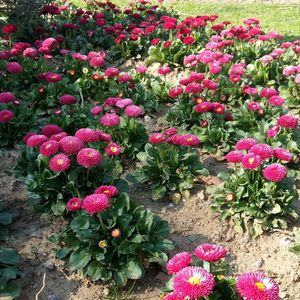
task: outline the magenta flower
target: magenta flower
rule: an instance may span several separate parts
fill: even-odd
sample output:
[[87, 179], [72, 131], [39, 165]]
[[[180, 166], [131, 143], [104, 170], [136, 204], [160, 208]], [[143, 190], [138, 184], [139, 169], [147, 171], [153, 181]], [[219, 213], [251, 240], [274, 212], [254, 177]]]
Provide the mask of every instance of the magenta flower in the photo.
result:
[[226, 155], [226, 159], [228, 162], [235, 163], [240, 163], [242, 160], [244, 156], [244, 153], [240, 151], [231, 151]]
[[10, 92], [3, 92], [1, 93], [0, 94], [0, 103], [10, 103], [16, 100], [16, 97]]
[[282, 180], [287, 177], [287, 171], [286, 167], [278, 163], [273, 163], [275, 164], [271, 164], [264, 168], [263, 172], [263, 176], [268, 180], [274, 182], [278, 182]]
[[237, 150], [249, 150], [253, 145], [257, 144], [257, 141], [255, 139], [251, 138], [244, 138], [246, 139], [242, 139], [237, 142], [236, 147]]
[[290, 161], [291, 161], [293, 157], [292, 153], [291, 153], [287, 150], [283, 148], [278, 148], [274, 149], [274, 156], [278, 159], [289, 162]]
[[116, 106], [119, 108], [123, 108], [122, 109], [132, 104], [133, 104], [133, 103], [132, 99], [126, 98], [124, 99], [119, 100], [116, 102]]
[[165, 136], [163, 134], [159, 133], [153, 133], [149, 138], [149, 142], [152, 144], [159, 144], [165, 141]]
[[44, 142], [40, 147], [40, 153], [44, 156], [50, 156], [54, 154], [58, 151], [59, 147], [59, 143], [57, 141], [53, 140], [51, 140]]
[[76, 211], [81, 209], [82, 204], [82, 200], [80, 198], [76, 197], [73, 197], [75, 198], [71, 198], [66, 204], [66, 209], [69, 211]]
[[104, 194], [110, 198], [115, 196], [118, 195], [118, 190], [115, 186], [111, 185], [103, 185], [96, 189], [95, 194]]
[[59, 102], [61, 103], [59, 104], [66, 105], [70, 105], [75, 104], [77, 100], [75, 96], [69, 95], [63, 95], [62, 97], [61, 95]]
[[79, 138], [71, 136], [68, 136], [64, 137], [59, 141], [61, 150], [63, 152], [66, 154], [70, 155], [71, 154], [75, 154], [79, 152], [84, 146], [84, 144]]
[[180, 86], [176, 86], [178, 87], [171, 88], [169, 91], [169, 95], [171, 98], [175, 98], [182, 94], [183, 92], [183, 88]]
[[173, 285], [174, 293], [178, 293], [184, 297], [188, 297], [191, 299], [196, 299], [202, 297], [206, 297], [211, 294], [215, 284], [214, 276], [201, 267], [185, 267], [176, 274], [174, 278]]
[[58, 134], [64, 131], [63, 130], [63, 129], [58, 126], [54, 124], [47, 124], [49, 125], [45, 125], [42, 129], [42, 134], [43, 134], [48, 137], [50, 137], [56, 134]]
[[128, 116], [133, 117], [137, 117], [144, 114], [144, 110], [140, 107], [136, 105], [130, 105], [126, 107], [124, 113]]
[[186, 267], [189, 266], [192, 260], [192, 255], [188, 252], [182, 252], [175, 255], [168, 261], [166, 265], [166, 269], [168, 274], [174, 274]]
[[62, 133], [55, 134], [50, 137], [50, 140], [54, 140], [59, 141], [63, 138], [67, 136], [67, 133], [65, 132], [60, 132]]
[[272, 106], [282, 106], [284, 104], [285, 100], [284, 98], [276, 95], [271, 97], [270, 97], [268, 101]]
[[243, 168], [250, 170], [258, 168], [261, 164], [261, 160], [260, 156], [256, 155], [252, 153], [245, 154], [242, 160], [242, 164]]
[[194, 253], [196, 257], [204, 261], [210, 262], [214, 262], [219, 260], [225, 257], [227, 253], [227, 250], [223, 247], [218, 245], [210, 244], [202, 244], [195, 249]]
[[93, 116], [98, 115], [103, 111], [103, 108], [100, 106], [93, 106], [95, 107], [91, 108], [90, 112]]
[[108, 156], [117, 156], [121, 153], [122, 149], [120, 145], [116, 143], [111, 143], [106, 146], [105, 151]]
[[100, 164], [102, 159], [102, 157], [99, 151], [92, 148], [82, 148], [78, 153], [76, 159], [77, 157], [77, 163], [82, 166], [86, 168], [94, 167]]
[[90, 215], [92, 215], [96, 213], [100, 213], [110, 207], [109, 199], [106, 195], [102, 194], [93, 194], [88, 196], [83, 199], [82, 208], [87, 211]]
[[251, 153], [253, 153], [258, 156], [263, 160], [269, 159], [273, 157], [273, 150], [271, 146], [266, 144], [257, 144], [253, 146], [252, 146], [249, 151]]
[[285, 128], [292, 129], [296, 128], [298, 125], [298, 119], [292, 115], [286, 114], [287, 115], [280, 116], [277, 121], [277, 124]]
[[119, 75], [119, 70], [117, 68], [111, 67], [105, 70], [105, 76], [110, 77], [114, 77]]
[[120, 118], [117, 114], [113, 113], [107, 113], [101, 117], [100, 122], [103, 126], [111, 127], [112, 126], [118, 125], [120, 122]]
[[35, 135], [30, 136], [27, 141], [26, 143], [27, 147], [32, 147], [39, 146], [48, 140], [48, 139], [49, 138], [44, 135], [39, 134], [35, 134]]
[[180, 295], [173, 293], [171, 293], [167, 295], [165, 296], [164, 296], [162, 300], [184, 300], [184, 297]]
[[213, 109], [213, 107], [212, 103], [208, 102], [203, 102], [199, 104], [198, 104], [195, 109], [197, 113], [201, 113], [208, 112], [212, 109]]
[[248, 272], [250, 273], [245, 273], [241, 275], [237, 278], [237, 282], [236, 285], [238, 292], [243, 299], [260, 300], [279, 300], [279, 288], [275, 281], [271, 278], [261, 272]]
[[14, 116], [13, 112], [12, 112], [9, 110], [5, 110], [7, 109], [0, 111], [0, 123], [5, 123], [11, 121]]
[[14, 74], [18, 74], [22, 73], [23, 69], [23, 68], [19, 63], [15, 62], [9, 62], [8, 64], [7, 62], [6, 68], [9, 73]]
[[97, 133], [100, 141], [108, 141], [108, 142], [112, 141], [112, 137], [111, 135], [104, 132], [100, 130], [96, 130]]
[[247, 108], [253, 111], [256, 111], [262, 109], [261, 105], [259, 104], [261, 103], [255, 102], [250, 102], [247, 106]]
[[75, 137], [78, 138], [84, 143], [96, 142], [99, 141], [99, 136], [95, 129], [87, 128], [82, 128], [78, 130], [77, 130], [75, 134]]
[[180, 144], [180, 145], [185, 146], [195, 146], [199, 144], [200, 142], [199, 138], [195, 135], [191, 134], [184, 134], [180, 136], [182, 137]]
[[51, 158], [51, 159], [49, 162], [49, 166], [50, 170], [57, 172], [65, 171], [66, 170], [70, 167], [71, 163], [69, 157], [64, 154], [58, 154]]
[[165, 130], [164, 134], [167, 136], [171, 136], [177, 133], [177, 129], [173, 127], [171, 128], [170, 128], [166, 130]]

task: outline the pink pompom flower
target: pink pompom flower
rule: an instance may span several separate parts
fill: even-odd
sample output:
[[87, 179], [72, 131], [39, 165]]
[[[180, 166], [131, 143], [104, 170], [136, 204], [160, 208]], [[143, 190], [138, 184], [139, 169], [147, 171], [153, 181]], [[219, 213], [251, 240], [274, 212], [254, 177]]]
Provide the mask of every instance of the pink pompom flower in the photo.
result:
[[9, 110], [5, 110], [7, 109], [0, 111], [0, 123], [6, 123], [10, 121], [14, 116], [13, 112], [12, 112]]
[[95, 106], [91, 108], [90, 113], [94, 116], [99, 115], [103, 110], [104, 109], [100, 106]]
[[45, 125], [42, 129], [42, 132], [45, 136], [50, 137], [56, 134], [58, 134], [64, 131], [63, 130], [63, 129], [58, 126], [54, 124], [47, 124], [49, 125]]
[[189, 266], [192, 260], [192, 255], [188, 252], [182, 252], [175, 255], [168, 261], [166, 265], [166, 269], [168, 274], [174, 274], [186, 267]]
[[269, 103], [273, 106], [282, 106], [284, 104], [285, 100], [283, 97], [275, 95], [275, 96], [270, 97], [268, 100]]
[[10, 92], [3, 92], [1, 93], [0, 94], [0, 103], [10, 103], [16, 100], [16, 97]]
[[249, 151], [251, 153], [253, 153], [258, 156], [263, 160], [265, 160], [269, 159], [273, 157], [273, 150], [271, 146], [267, 144], [257, 144], [253, 146], [252, 146]]
[[225, 257], [227, 253], [227, 250], [223, 247], [218, 245], [212, 244], [202, 244], [195, 249], [194, 253], [196, 257], [204, 261], [210, 262], [214, 262], [219, 260]]
[[49, 166], [50, 170], [54, 171], [55, 172], [59, 172], [67, 170], [70, 166], [71, 165], [71, 161], [70, 161], [69, 157], [64, 154], [60, 153], [62, 154], [58, 154], [51, 158], [51, 159], [49, 162]]
[[245, 273], [241, 275], [237, 278], [237, 282], [236, 285], [238, 292], [243, 299], [262, 300], [279, 300], [279, 288], [276, 282], [271, 278], [261, 272], [248, 272], [250, 273]]
[[283, 128], [293, 129], [297, 127], [298, 125], [298, 119], [292, 115], [286, 114], [287, 115], [283, 115], [278, 118], [277, 123], [280, 126], [285, 127]]
[[289, 162], [290, 161], [291, 161], [293, 157], [292, 153], [291, 153], [287, 150], [283, 148], [278, 148], [274, 149], [274, 156], [278, 159]]
[[66, 154], [70, 155], [71, 154], [75, 154], [79, 152], [84, 146], [84, 144], [79, 138], [71, 136], [68, 136], [64, 137], [59, 141], [61, 150], [63, 152]]
[[113, 113], [107, 113], [101, 117], [100, 122], [103, 126], [111, 127], [112, 126], [118, 125], [120, 122], [120, 118], [117, 114]]
[[214, 276], [201, 267], [185, 267], [176, 274], [174, 278], [173, 285], [174, 292], [179, 294], [185, 297], [189, 297], [189, 299], [195, 299], [208, 296], [212, 293], [215, 283]]
[[107, 197], [112, 198], [110, 197], [114, 197], [119, 194], [117, 193], [119, 192], [117, 188], [115, 186], [111, 185], [103, 185], [96, 189], [95, 194], [105, 194]]
[[133, 104], [133, 103], [132, 99], [126, 98], [124, 99], [119, 100], [116, 102], [116, 106], [119, 108], [123, 108], [122, 109], [132, 104]]
[[77, 163], [82, 166], [86, 168], [94, 167], [100, 164], [102, 159], [102, 157], [99, 151], [92, 148], [84, 148], [79, 151], [76, 158], [77, 158]]
[[109, 156], [117, 156], [121, 153], [122, 149], [120, 145], [116, 143], [111, 143], [107, 145], [105, 149], [105, 153]]
[[50, 156], [54, 154], [58, 151], [59, 147], [59, 143], [57, 141], [53, 140], [51, 140], [44, 142], [40, 147], [40, 153], [44, 156]]
[[95, 129], [88, 128], [82, 128], [78, 130], [77, 130], [75, 134], [75, 137], [79, 138], [83, 143], [87, 143], [100, 141], [99, 140], [99, 136]]
[[151, 136], [150, 134], [149, 141], [151, 144], [159, 144], [165, 141], [165, 139], [166, 139], [164, 135], [160, 133], [153, 133]]
[[231, 152], [227, 153], [226, 158], [227, 161], [233, 163], [240, 163], [242, 160], [244, 156], [244, 153], [240, 151], [229, 151]]
[[93, 194], [88, 196], [83, 199], [82, 207], [88, 214], [92, 215], [96, 213], [100, 213], [107, 209], [110, 206], [109, 199], [106, 195], [102, 194]]
[[249, 153], [245, 155], [244, 156], [242, 160], [242, 164], [243, 168], [250, 170], [258, 168], [261, 164], [261, 160], [260, 156], [256, 155], [253, 153]]
[[261, 105], [259, 104], [261, 103], [255, 102], [250, 102], [247, 106], [247, 108], [253, 111], [256, 111], [262, 109]]
[[76, 211], [81, 209], [82, 204], [82, 200], [80, 198], [76, 197], [73, 197], [75, 198], [71, 198], [66, 204], [66, 209], [69, 211]]
[[236, 145], [236, 149], [241, 151], [244, 150], [249, 150], [253, 145], [257, 144], [257, 141], [255, 139], [251, 138], [244, 138], [246, 139], [242, 139], [238, 141]]
[[19, 63], [15, 62], [9, 62], [8, 64], [7, 62], [6, 68], [9, 73], [14, 74], [18, 74], [22, 73], [23, 69], [23, 68]]
[[59, 104], [66, 105], [70, 105], [75, 104], [77, 100], [75, 96], [69, 95], [63, 95], [62, 97], [61, 95], [59, 102], [61, 103]]
[[128, 116], [132, 117], [136, 117], [140, 116], [144, 114], [144, 110], [140, 107], [136, 105], [130, 105], [126, 107], [124, 113]]
[[48, 140], [48, 139], [49, 138], [44, 135], [39, 134], [35, 134], [35, 135], [30, 136], [27, 141], [26, 143], [27, 147], [34, 147], [39, 146]]
[[272, 164], [271, 164], [264, 168], [263, 172], [263, 176], [268, 180], [274, 182], [278, 182], [282, 180], [287, 177], [287, 171], [286, 167], [280, 164], [276, 163]]

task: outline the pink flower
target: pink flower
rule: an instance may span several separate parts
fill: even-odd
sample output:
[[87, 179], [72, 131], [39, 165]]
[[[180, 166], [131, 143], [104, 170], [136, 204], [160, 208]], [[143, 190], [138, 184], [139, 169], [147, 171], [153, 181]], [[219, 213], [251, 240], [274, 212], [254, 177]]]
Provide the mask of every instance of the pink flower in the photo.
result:
[[228, 162], [235, 163], [240, 163], [242, 160], [244, 156], [243, 152], [237, 151], [229, 151], [231, 152], [227, 153], [226, 158]]
[[65, 171], [66, 170], [70, 167], [71, 163], [69, 157], [64, 154], [58, 154], [51, 158], [51, 159], [49, 162], [49, 166], [50, 170], [57, 172]]
[[260, 300], [279, 300], [279, 288], [275, 281], [267, 276], [261, 272], [248, 272], [250, 273], [245, 273], [241, 275], [237, 278], [237, 282], [236, 285], [238, 292], [243, 299]]
[[54, 124], [50, 124], [46, 125], [42, 128], [42, 132], [45, 136], [50, 137], [53, 135], [63, 132], [62, 128]]
[[203, 245], [197, 247], [194, 252], [195, 256], [200, 259], [204, 261], [210, 262], [214, 262], [219, 260], [225, 257], [227, 253], [227, 251], [224, 247], [213, 244], [201, 244]]
[[111, 185], [103, 185], [96, 189], [95, 194], [104, 194], [108, 197], [110, 198], [115, 196], [118, 195], [118, 190], [115, 186]]
[[256, 155], [260, 156], [261, 159], [264, 160], [268, 159], [273, 157], [273, 150], [271, 146], [266, 144], [257, 144], [253, 146], [252, 146], [249, 151], [250, 153], [254, 153]]
[[273, 88], [263, 88], [260, 93], [261, 98], [262, 97], [269, 98], [273, 96], [277, 96], [278, 94], [277, 90]]
[[40, 147], [40, 153], [44, 156], [50, 156], [54, 154], [58, 151], [59, 147], [59, 143], [57, 141], [53, 140], [51, 140], [44, 142]]
[[86, 168], [94, 167], [100, 164], [102, 159], [102, 157], [99, 151], [92, 148], [82, 148], [78, 153], [76, 159], [77, 157], [77, 163], [82, 166]]
[[103, 115], [100, 120], [100, 122], [103, 126], [107, 126], [109, 127], [117, 125], [120, 123], [120, 118], [117, 114], [113, 113], [108, 113], [104, 115]]
[[183, 92], [183, 88], [180, 86], [176, 86], [178, 87], [171, 88], [169, 91], [169, 95], [171, 98], [175, 98], [182, 94]]
[[296, 68], [293, 66], [288, 66], [283, 69], [283, 74], [284, 76], [288, 76], [292, 75], [296, 72]]
[[60, 101], [59, 99], [60, 104], [64, 105], [68, 105], [75, 104], [77, 100], [75, 96], [69, 95], [64, 95], [60, 97]]
[[173, 127], [174, 128], [170, 128], [166, 130], [165, 130], [164, 134], [167, 136], [171, 136], [175, 134], [176, 134], [177, 130], [177, 129]]
[[90, 215], [92, 215], [96, 213], [100, 213], [110, 207], [109, 199], [106, 195], [102, 194], [93, 194], [88, 196], [83, 199], [82, 208], [87, 211]]
[[123, 109], [124, 108], [134, 103], [133, 102], [131, 99], [127, 98], [124, 99], [119, 100], [116, 102], [116, 106]]
[[213, 105], [209, 102], [203, 102], [199, 104], [198, 104], [195, 109], [197, 113], [201, 113], [208, 112], [213, 108]]
[[108, 156], [117, 156], [121, 153], [122, 149], [121, 146], [116, 143], [111, 143], [106, 146], [105, 151]]
[[180, 145], [185, 146], [195, 146], [199, 144], [200, 142], [199, 138], [195, 135], [191, 134], [185, 134], [181, 136], [182, 138]]
[[158, 73], [161, 75], [165, 75], [171, 72], [171, 68], [167, 66], [163, 67], [161, 67], [158, 69]]
[[54, 38], [48, 38], [44, 40], [42, 44], [42, 47], [49, 48], [49, 49], [53, 49], [58, 47], [58, 41]]
[[188, 297], [191, 299], [195, 299], [203, 297], [206, 297], [212, 293], [215, 283], [214, 276], [201, 267], [186, 267], [181, 270], [176, 274], [174, 278], [173, 285], [174, 293], [178, 293], [184, 297]]
[[292, 129], [296, 128], [298, 125], [298, 119], [292, 115], [286, 114], [287, 115], [280, 116], [277, 121], [277, 124], [285, 128]]
[[15, 100], [16, 100], [15, 96], [10, 92], [3, 92], [1, 93], [0, 94], [0, 103], [10, 103], [14, 101]]
[[251, 138], [244, 138], [246, 139], [242, 139], [237, 142], [236, 147], [237, 150], [249, 150], [253, 145], [257, 144], [257, 141], [255, 139]]
[[164, 296], [162, 300], [184, 300], [184, 297], [174, 293], [169, 293], [171, 294], [166, 294], [168, 295]]
[[28, 138], [27, 142], [26, 143], [27, 147], [32, 147], [39, 146], [48, 140], [48, 137], [44, 136], [46, 135], [35, 134]]
[[62, 133], [55, 134], [50, 137], [50, 140], [54, 140], [59, 141], [63, 138], [67, 136], [67, 133], [65, 132], [60, 132]]
[[82, 128], [78, 130], [77, 130], [75, 134], [75, 137], [78, 138], [84, 143], [96, 142], [99, 141], [99, 136], [95, 129], [87, 128]]
[[75, 154], [79, 152], [84, 146], [84, 144], [79, 138], [71, 136], [67, 136], [63, 138], [59, 141], [59, 142], [62, 153], [63, 152], [66, 154], [70, 155], [71, 154]]
[[104, 58], [101, 56], [95, 56], [91, 58], [90, 61], [90, 66], [95, 67], [102, 67], [105, 63]]
[[274, 156], [278, 159], [289, 162], [290, 161], [291, 161], [293, 157], [292, 153], [291, 153], [287, 150], [283, 148], [278, 148], [274, 149]]
[[18, 74], [22, 73], [23, 69], [23, 68], [19, 63], [15, 62], [9, 62], [8, 64], [7, 62], [6, 69], [7, 71], [12, 74]]
[[259, 104], [261, 103], [255, 102], [250, 102], [247, 106], [247, 108], [253, 111], [256, 111], [262, 109], [261, 105]]
[[258, 168], [261, 164], [261, 160], [260, 156], [256, 155], [252, 153], [245, 154], [242, 160], [242, 164], [243, 168], [250, 170]]
[[165, 141], [165, 136], [163, 134], [159, 133], [153, 133], [151, 136], [150, 134], [149, 141], [151, 144], [159, 144]]
[[97, 133], [100, 141], [108, 141], [108, 142], [112, 141], [112, 137], [111, 135], [104, 132], [100, 130], [96, 130]]
[[71, 198], [66, 204], [66, 209], [69, 211], [76, 211], [81, 209], [82, 204], [82, 200], [80, 198], [76, 197], [73, 197], [75, 198]]
[[117, 68], [111, 67], [105, 70], [105, 76], [110, 77], [114, 77], [119, 75], [119, 70]]
[[216, 114], [224, 114], [225, 110], [225, 106], [222, 104], [215, 102], [212, 103], [213, 107], [213, 112]]
[[13, 112], [12, 112], [9, 110], [5, 110], [7, 109], [0, 111], [0, 123], [5, 123], [10, 121], [14, 116]]
[[137, 66], [136, 68], [136, 72], [141, 74], [146, 72], [147, 71], [147, 67], [145, 66]]
[[166, 265], [166, 269], [168, 274], [174, 274], [186, 267], [189, 266], [192, 260], [192, 255], [188, 252], [181, 252], [172, 257], [167, 263]]
[[100, 106], [93, 106], [95, 107], [91, 108], [90, 113], [94, 116], [99, 115], [103, 110], [104, 109]]
[[129, 116], [132, 117], [137, 117], [144, 114], [144, 110], [140, 107], [136, 105], [130, 105], [126, 107], [124, 113]]
[[266, 136], [269, 138], [273, 138], [277, 136], [277, 135], [280, 130], [280, 126], [276, 125], [272, 126], [266, 133]]
[[263, 173], [263, 175], [267, 180], [275, 182], [278, 182], [282, 180], [287, 177], [287, 171], [286, 167], [280, 164], [276, 163], [272, 164], [271, 164], [264, 168]]
[[62, 76], [58, 74], [50, 72], [46, 74], [45, 77], [45, 81], [50, 83], [54, 83], [58, 82], [62, 80]]
[[284, 104], [285, 100], [285, 99], [279, 96], [273, 96], [271, 97], [270, 97], [268, 101], [269, 101], [269, 103], [273, 106], [282, 106]]

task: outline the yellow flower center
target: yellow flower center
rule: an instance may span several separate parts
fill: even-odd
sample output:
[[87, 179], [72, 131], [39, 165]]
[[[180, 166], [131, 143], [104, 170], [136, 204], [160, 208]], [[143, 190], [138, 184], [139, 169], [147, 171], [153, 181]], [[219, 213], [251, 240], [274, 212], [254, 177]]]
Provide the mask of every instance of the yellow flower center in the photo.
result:
[[226, 195], [226, 200], [228, 201], [232, 201], [234, 197], [232, 193], [230, 193]]
[[57, 165], [59, 166], [63, 165], [64, 161], [63, 159], [58, 159], [56, 162]]
[[188, 138], [187, 140], [188, 142], [192, 141], [192, 138]]
[[201, 282], [199, 278], [195, 277], [190, 277], [188, 281], [191, 285], [201, 285]]
[[266, 288], [264, 284], [261, 282], [256, 282], [255, 284], [259, 290], [264, 290]]
[[99, 240], [98, 246], [101, 248], [106, 248], [107, 246], [107, 242], [105, 240], [101, 240], [100, 242]]
[[114, 153], [116, 153], [118, 151], [117, 147], [111, 147], [111, 151]]
[[[203, 102], [204, 101], [200, 98], [195, 101], [199, 104]], [[204, 105], [204, 107], [205, 107], [205, 106]]]
[[88, 154], [87, 152], [87, 157], [91, 158], [92, 156], [93, 158], [93, 155], [90, 151]]
[[250, 162], [248, 163], [252, 165], [254, 163], [255, 159], [253, 158], [249, 158], [248, 162]]

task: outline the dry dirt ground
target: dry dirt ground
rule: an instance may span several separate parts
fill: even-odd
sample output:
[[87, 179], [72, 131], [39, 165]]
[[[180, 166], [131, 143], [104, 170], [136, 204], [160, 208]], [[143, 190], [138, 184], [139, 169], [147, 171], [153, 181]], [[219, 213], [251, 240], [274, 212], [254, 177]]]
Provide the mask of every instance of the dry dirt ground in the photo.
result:
[[[172, 254], [185, 250], [192, 251], [195, 247], [204, 242], [218, 243], [227, 247], [230, 251], [229, 260], [233, 266], [233, 270], [235, 274], [246, 271], [261, 270], [273, 275], [280, 286], [282, 299], [300, 300], [300, 258], [287, 250], [294, 237], [294, 232], [300, 226], [300, 222], [294, 223], [287, 231], [279, 231], [266, 234], [254, 240], [246, 235], [235, 233], [226, 222], [221, 222], [216, 214], [211, 211], [209, 198], [206, 194], [204, 185], [199, 184], [192, 192], [191, 198], [177, 206], [170, 203], [153, 202], [150, 198], [150, 191], [147, 186], [135, 186], [131, 188], [131, 197], [170, 222], [171, 238], [174, 242], [176, 247]], [[10, 245], [17, 248], [23, 258], [19, 267], [25, 271], [25, 276], [19, 280], [22, 288], [21, 300], [33, 300], [42, 286], [44, 275], [45, 277], [45, 286], [38, 299], [43, 300], [104, 300], [109, 287], [99, 284], [93, 284], [79, 274], [70, 274], [61, 261], [55, 259], [51, 253], [52, 244], [47, 240], [48, 236], [57, 231], [64, 226], [63, 222], [36, 215], [27, 204], [27, 193], [25, 187], [10, 174], [17, 152], [13, 150], [2, 153], [0, 157], [0, 199], [19, 211], [20, 215], [11, 226], [11, 238]], [[160, 296], [160, 290], [168, 278], [162, 271], [148, 273], [145, 279], [135, 285], [134, 291], [129, 299], [138, 300], [158, 300]], [[208, 157], [203, 161], [212, 173], [206, 184], [218, 185], [222, 183], [215, 177], [218, 172], [227, 168], [226, 164], [212, 157]], [[109, 299], [120, 299], [113, 297]]]

